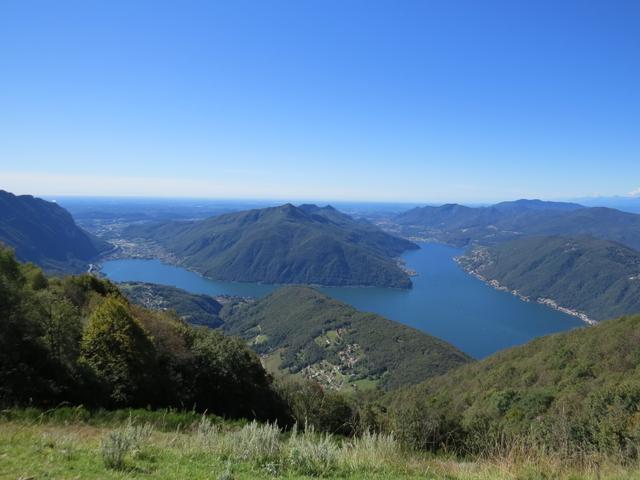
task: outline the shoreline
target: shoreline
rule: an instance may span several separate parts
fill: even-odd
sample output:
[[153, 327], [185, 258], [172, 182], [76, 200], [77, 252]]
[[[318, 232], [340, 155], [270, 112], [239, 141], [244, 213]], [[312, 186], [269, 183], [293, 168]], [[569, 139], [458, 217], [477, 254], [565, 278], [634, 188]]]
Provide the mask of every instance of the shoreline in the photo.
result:
[[[476, 278], [495, 289], [499, 291], [503, 291], [511, 294], [523, 301], [528, 302], [533, 301], [530, 297], [523, 294], [515, 289], [510, 289], [494, 279], [488, 279], [476, 270], [464, 266], [460, 259], [462, 257], [454, 257], [455, 263], [464, 271], [468, 274]], [[589, 317], [584, 313], [559, 305], [554, 299], [542, 297], [539, 297], [534, 300], [537, 303], [569, 315], [576, 317], [588, 325], [597, 325], [599, 322]]]
[[417, 272], [412, 270], [403, 268], [400, 263], [404, 261], [399, 257], [395, 258], [398, 262], [398, 267], [409, 277], [410, 283], [409, 287], [371, 285], [361, 285], [355, 284], [335, 285], [297, 283], [273, 283], [261, 281], [245, 281], [217, 279], [206, 275], [190, 266], [173, 254], [154, 242], [148, 242], [144, 245], [152, 250], [148, 249], [142, 252], [131, 248], [131, 246], [138, 245], [133, 242], [127, 242], [129, 249], [125, 249], [118, 245], [106, 255], [101, 256], [94, 263], [90, 263], [87, 272], [101, 277], [108, 278], [102, 271], [104, 262], [122, 260], [156, 260], [166, 265], [181, 268], [189, 272], [193, 273], [206, 280], [214, 282], [226, 282], [236, 284], [256, 284], [280, 288], [290, 286], [302, 285], [317, 289], [326, 288], [368, 288], [375, 289], [379, 288], [386, 289], [404, 291], [409, 291], [414, 287], [410, 277], [417, 276]]

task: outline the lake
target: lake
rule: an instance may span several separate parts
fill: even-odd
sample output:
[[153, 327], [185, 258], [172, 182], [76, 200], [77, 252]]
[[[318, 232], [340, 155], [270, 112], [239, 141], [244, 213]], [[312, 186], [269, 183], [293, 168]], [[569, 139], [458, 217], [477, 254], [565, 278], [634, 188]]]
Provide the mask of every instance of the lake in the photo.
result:
[[[524, 343], [536, 337], [583, 326], [583, 322], [574, 317], [532, 302], [525, 302], [506, 292], [496, 290], [464, 272], [452, 259], [463, 250], [439, 244], [421, 244], [421, 248], [402, 255], [407, 266], [419, 273], [413, 279], [414, 286], [411, 290], [359, 287], [319, 287], [322, 291], [363, 311], [374, 312], [448, 341], [475, 358], [482, 358], [499, 350]], [[216, 295], [226, 294], [230, 295], [262, 297], [280, 286], [267, 284], [226, 282], [207, 279], [195, 273], [179, 267], [164, 264], [157, 260], [130, 259], [104, 262], [102, 273], [115, 282], [140, 281], [176, 286], [193, 293]]]

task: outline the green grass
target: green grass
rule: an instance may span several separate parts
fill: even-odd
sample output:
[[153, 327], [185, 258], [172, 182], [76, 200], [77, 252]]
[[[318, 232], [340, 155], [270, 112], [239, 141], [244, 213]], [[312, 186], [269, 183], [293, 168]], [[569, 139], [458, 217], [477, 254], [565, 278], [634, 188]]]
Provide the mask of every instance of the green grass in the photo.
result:
[[[184, 420], [195, 420], [196, 415], [191, 413], [130, 411], [108, 412], [85, 412], [74, 416], [71, 408], [37, 414], [36, 410], [5, 411], [0, 419], [0, 479], [32, 478], [133, 479], [236, 479], [277, 478], [292, 479], [315, 478], [374, 479], [523, 480], [553, 479], [572, 480], [597, 478], [594, 468], [573, 469], [551, 459], [517, 461], [512, 457], [466, 461], [403, 451], [393, 436], [369, 434], [355, 439], [349, 439], [304, 432], [281, 433], [274, 426], [255, 424], [226, 423], [217, 418], [202, 418], [187, 426]], [[130, 436], [132, 431], [138, 437], [133, 448], [127, 450], [122, 468], [106, 468], [102, 452], [105, 439], [113, 435]], [[600, 479], [640, 480], [640, 470], [635, 466], [619, 467], [604, 465], [600, 467]], [[168, 428], [169, 424], [178, 425], [175, 430]]]
[[356, 380], [349, 384], [353, 386], [359, 391], [370, 390], [375, 389], [379, 385], [378, 381], [371, 379], [366, 378], [362, 379]]

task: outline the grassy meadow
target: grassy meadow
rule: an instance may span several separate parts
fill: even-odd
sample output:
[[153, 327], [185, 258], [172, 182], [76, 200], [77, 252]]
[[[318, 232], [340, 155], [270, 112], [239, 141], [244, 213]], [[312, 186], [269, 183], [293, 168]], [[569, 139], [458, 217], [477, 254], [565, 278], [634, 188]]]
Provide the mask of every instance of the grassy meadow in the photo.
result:
[[618, 466], [588, 462], [582, 465], [568, 465], [547, 455], [539, 457], [519, 452], [517, 448], [493, 458], [461, 458], [405, 451], [392, 435], [366, 434], [352, 439], [316, 433], [312, 429], [281, 432], [275, 425], [241, 421], [226, 421], [214, 416], [203, 416], [192, 412], [128, 410], [90, 412], [82, 408], [60, 408], [48, 411], [33, 409], [5, 410], [0, 417], [0, 479], [157, 479], [247, 479], [266, 478], [425, 479], [472, 480], [515, 479], [640, 479], [640, 470], [636, 465]]

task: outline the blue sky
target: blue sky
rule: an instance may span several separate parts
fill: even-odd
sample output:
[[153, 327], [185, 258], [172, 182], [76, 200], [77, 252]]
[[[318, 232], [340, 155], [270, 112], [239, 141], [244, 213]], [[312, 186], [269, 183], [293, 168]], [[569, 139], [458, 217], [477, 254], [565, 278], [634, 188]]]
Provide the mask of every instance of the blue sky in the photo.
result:
[[0, 4], [0, 187], [20, 193], [44, 194], [181, 196], [409, 201], [488, 201], [524, 197], [559, 198], [640, 193], [640, 1], [632, 1], [320, 1], [62, 1], [3, 0]]

